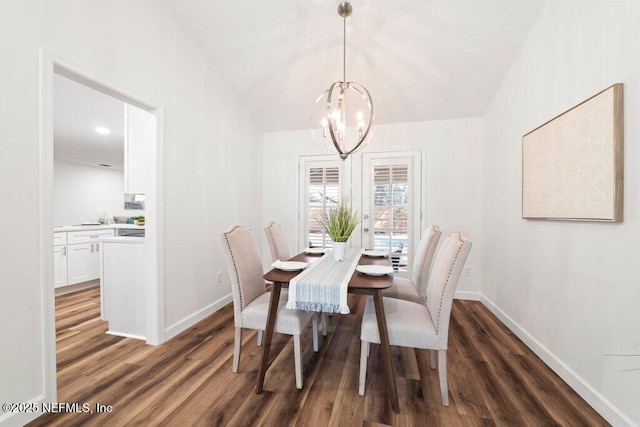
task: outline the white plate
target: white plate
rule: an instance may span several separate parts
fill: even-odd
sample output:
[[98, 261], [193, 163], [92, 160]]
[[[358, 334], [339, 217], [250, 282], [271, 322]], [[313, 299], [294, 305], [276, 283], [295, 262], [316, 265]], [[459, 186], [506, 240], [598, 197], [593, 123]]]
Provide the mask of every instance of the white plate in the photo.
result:
[[364, 250], [363, 253], [363, 255], [371, 257], [384, 257], [388, 255], [386, 254], [388, 253], [379, 251], [371, 250]]
[[389, 266], [375, 265], [359, 265], [356, 267], [356, 271], [360, 272], [367, 275], [374, 276], [383, 276], [389, 274], [393, 274], [393, 267]]
[[276, 260], [272, 265], [272, 267], [283, 271], [296, 271], [303, 270], [309, 266], [309, 264], [305, 262], [295, 261], [284, 261]]
[[327, 249], [321, 248], [308, 248], [304, 249], [304, 252], [308, 254], [324, 254], [326, 250]]

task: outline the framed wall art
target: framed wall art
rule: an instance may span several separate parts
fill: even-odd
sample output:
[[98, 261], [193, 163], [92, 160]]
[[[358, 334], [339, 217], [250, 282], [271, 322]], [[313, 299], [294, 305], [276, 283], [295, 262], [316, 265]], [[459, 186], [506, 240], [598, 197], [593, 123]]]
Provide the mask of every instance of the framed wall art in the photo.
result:
[[522, 141], [522, 218], [529, 219], [599, 221], [622, 222], [623, 216], [623, 83], [617, 83], [600, 92], [523, 136]]

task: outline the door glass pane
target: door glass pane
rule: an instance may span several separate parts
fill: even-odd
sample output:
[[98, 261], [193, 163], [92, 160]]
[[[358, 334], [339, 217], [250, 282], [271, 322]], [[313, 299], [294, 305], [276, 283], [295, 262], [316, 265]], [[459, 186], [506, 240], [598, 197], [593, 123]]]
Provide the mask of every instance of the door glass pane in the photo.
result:
[[373, 170], [373, 219], [374, 249], [391, 253], [392, 262], [395, 270], [401, 272], [407, 271], [408, 263], [409, 207], [409, 193], [408, 164], [392, 165], [374, 165]]
[[310, 167], [308, 175], [308, 222], [309, 226], [308, 233], [308, 247], [320, 247], [327, 248], [332, 246], [331, 240], [328, 234], [324, 231], [320, 225], [319, 219], [324, 211], [339, 206], [340, 200], [340, 179], [338, 167]]

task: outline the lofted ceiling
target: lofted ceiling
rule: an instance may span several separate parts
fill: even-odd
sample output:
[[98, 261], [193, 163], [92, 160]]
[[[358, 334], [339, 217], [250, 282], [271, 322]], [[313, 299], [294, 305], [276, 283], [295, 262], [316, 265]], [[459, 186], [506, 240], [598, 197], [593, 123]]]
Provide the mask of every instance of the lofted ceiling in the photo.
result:
[[[97, 166], [101, 164], [108, 164], [114, 169], [124, 169], [124, 103], [114, 98], [55, 73], [53, 79], [53, 121], [54, 143], [54, 159], [91, 166]], [[105, 127], [111, 132], [105, 136], [96, 132], [96, 127]]]
[[[546, 1], [538, 0], [456, 0], [438, 1], [416, 0], [350, 0], [354, 11], [347, 21], [347, 80], [363, 83], [373, 96], [377, 124], [479, 117], [483, 115]], [[312, 105], [320, 94], [333, 82], [342, 79], [343, 22], [336, 12], [339, 1], [315, 0], [278, 0], [241, 2], [228, 0], [165, 0], [166, 4], [209, 55], [223, 75], [224, 80], [240, 98], [265, 132], [309, 129]], [[123, 102], [55, 73], [54, 78], [54, 155], [56, 159], [87, 165], [110, 164], [115, 169], [123, 169], [124, 113]], [[111, 134], [102, 135], [94, 131], [99, 125], [108, 128]]]
[[[438, 1], [416, 0], [350, 0], [354, 11], [347, 21], [347, 80], [365, 84], [374, 101], [377, 124], [479, 117], [483, 115], [546, 2], [539, 0], [456, 0]], [[208, 53], [226, 79], [220, 84], [229, 84], [265, 131], [281, 131], [310, 128], [309, 118], [313, 102], [333, 81], [342, 80], [343, 21], [336, 12], [339, 1], [307, 0], [234, 1], [228, 0], [165, 0], [167, 4], [196, 40]]]

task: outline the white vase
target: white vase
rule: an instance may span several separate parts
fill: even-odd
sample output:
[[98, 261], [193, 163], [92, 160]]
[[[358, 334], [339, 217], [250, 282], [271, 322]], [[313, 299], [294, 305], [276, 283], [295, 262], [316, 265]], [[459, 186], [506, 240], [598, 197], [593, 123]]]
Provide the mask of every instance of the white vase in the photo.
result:
[[345, 257], [346, 246], [347, 242], [333, 242], [333, 250], [334, 260], [337, 261], [343, 261]]

